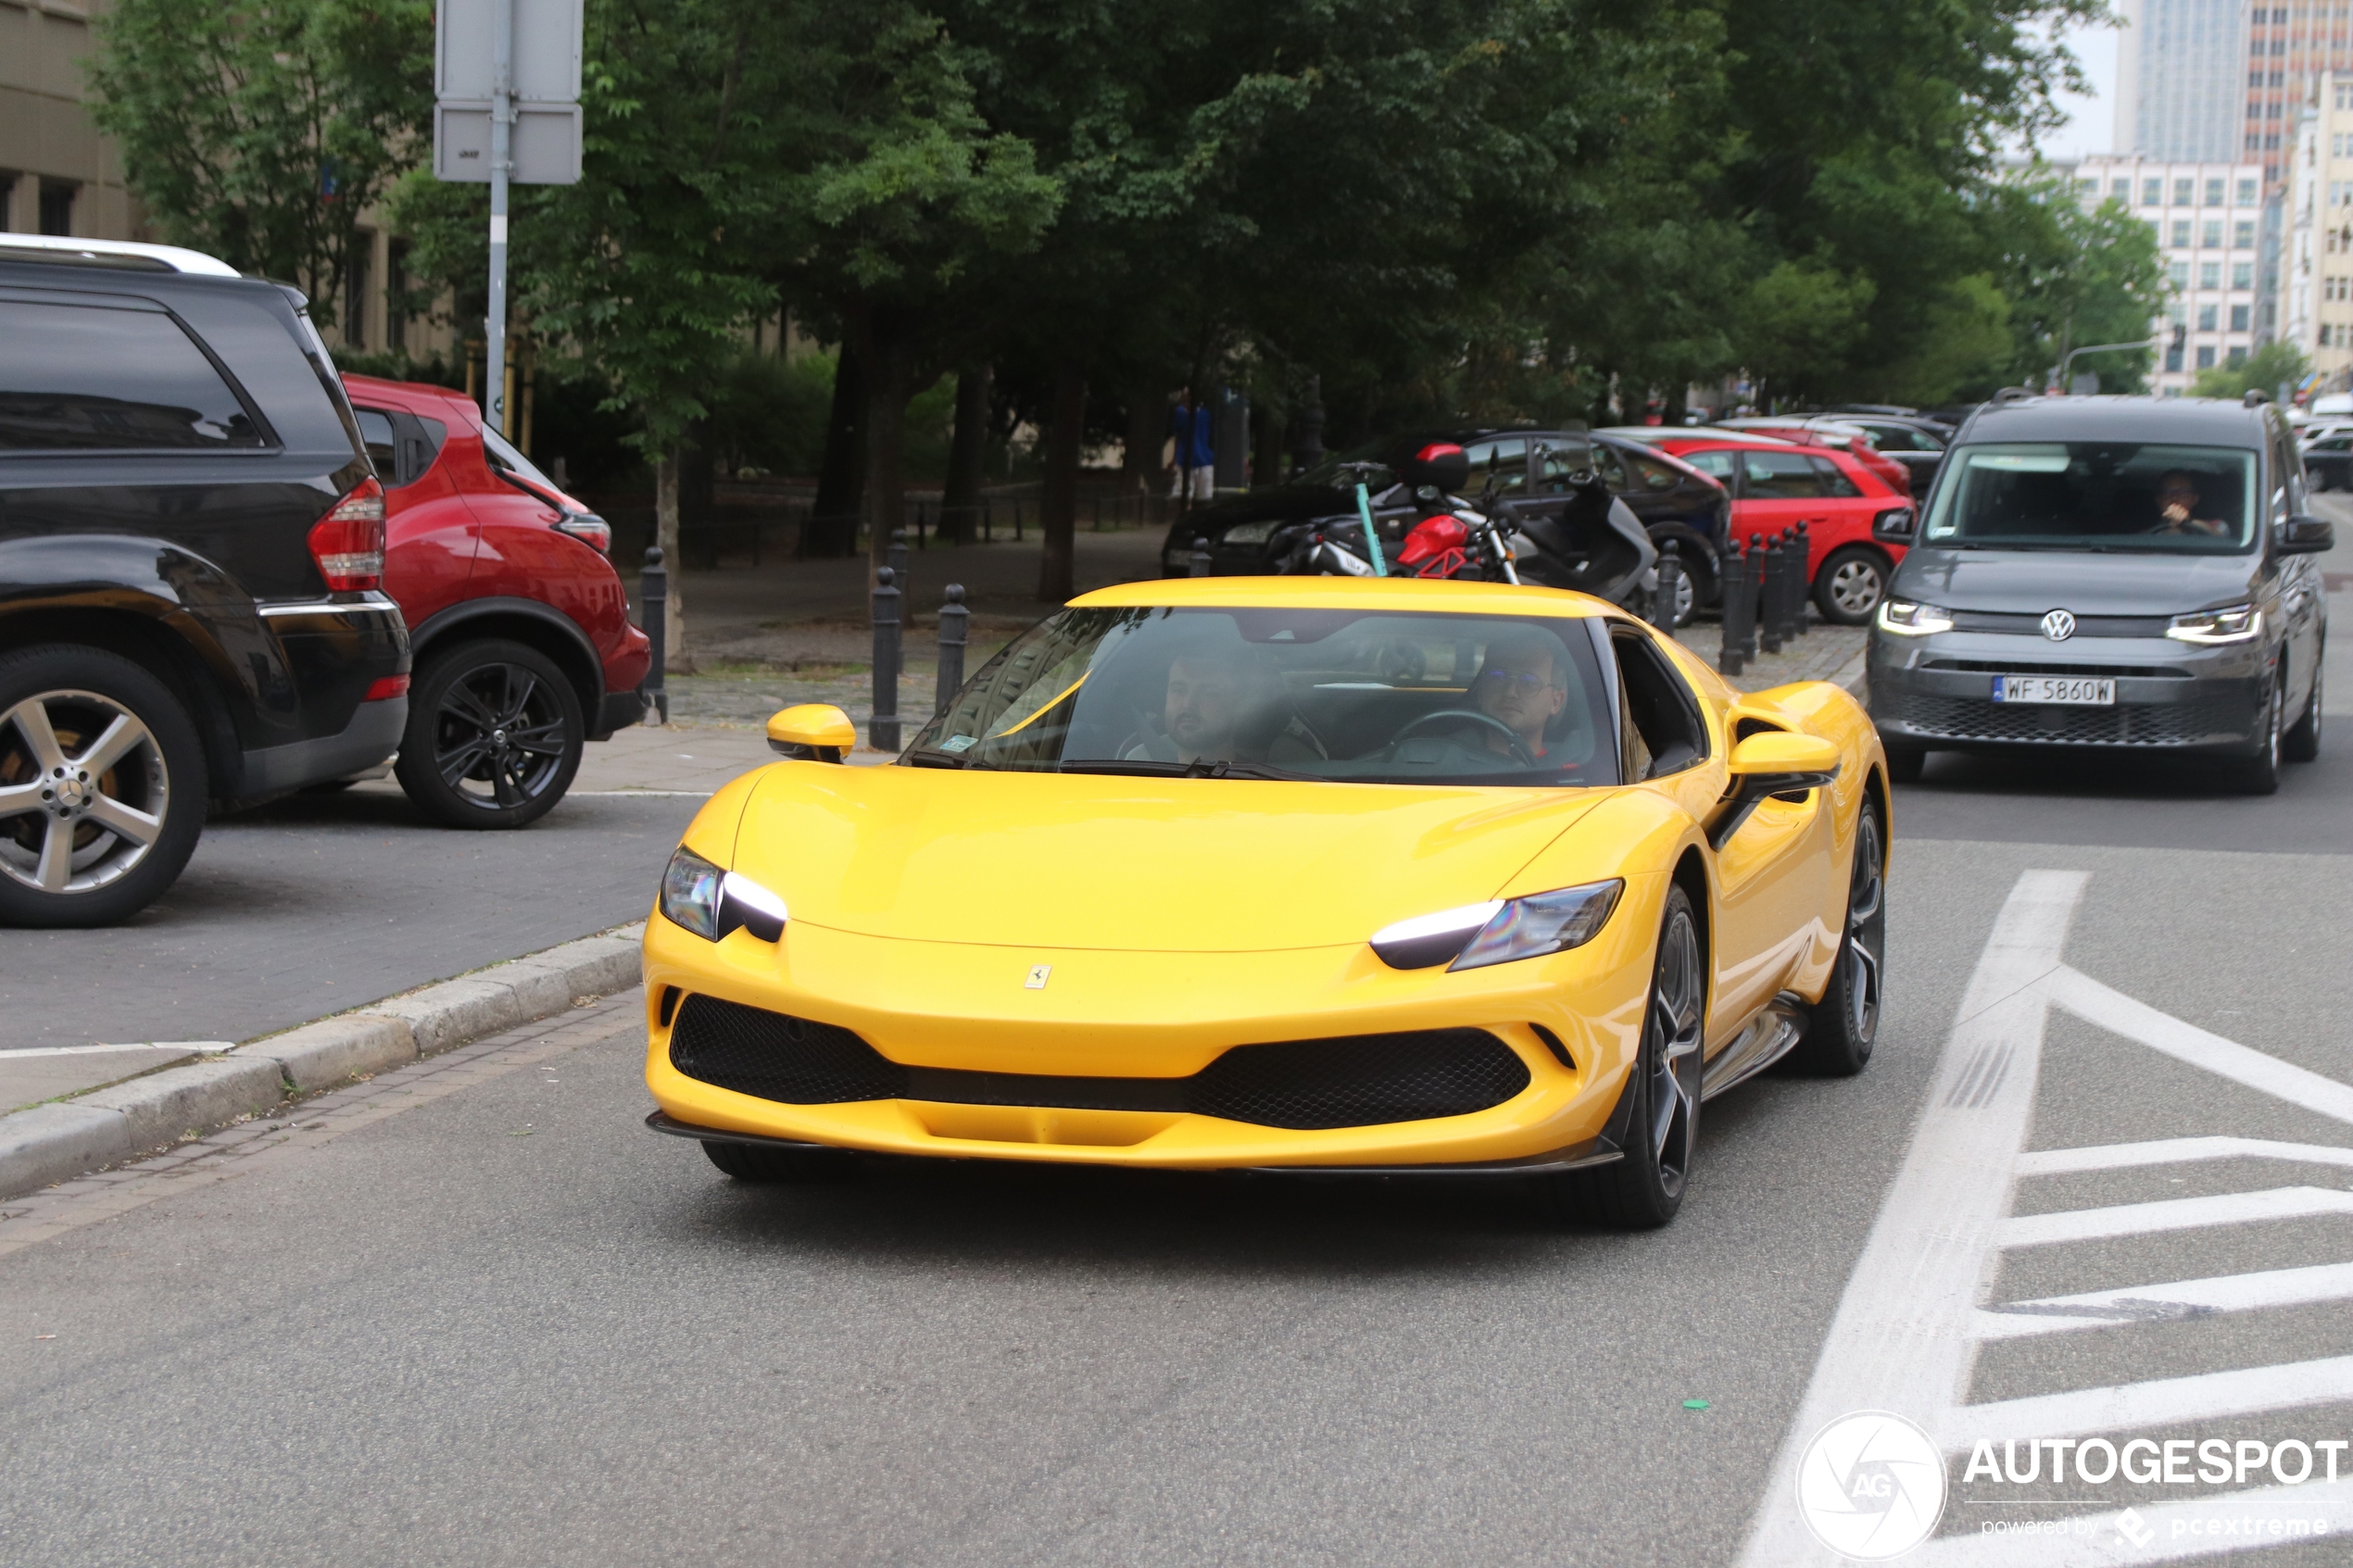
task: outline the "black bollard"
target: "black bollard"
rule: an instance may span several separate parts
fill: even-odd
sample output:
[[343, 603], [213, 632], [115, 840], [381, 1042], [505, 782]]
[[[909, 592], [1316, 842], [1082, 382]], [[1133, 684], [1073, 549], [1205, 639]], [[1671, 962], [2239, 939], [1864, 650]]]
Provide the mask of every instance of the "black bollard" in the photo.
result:
[[1791, 615], [1792, 631], [1798, 636], [1809, 635], [1810, 628], [1806, 611], [1811, 584], [1810, 544], [1807, 522], [1802, 519], [1795, 524]]
[[945, 590], [945, 600], [939, 613], [937, 666], [934, 716], [946, 711], [963, 684], [963, 668], [968, 632], [969, 610], [963, 603], [964, 590], [960, 584], [949, 584]]
[[1718, 666], [1719, 672], [1730, 677], [1740, 675], [1745, 660], [1746, 640], [1752, 605], [1748, 562], [1737, 539], [1732, 539], [1718, 566], [1721, 635]]
[[668, 706], [665, 678], [667, 575], [662, 550], [658, 546], [647, 548], [641, 573], [640, 602], [640, 624], [651, 646], [649, 666], [638, 690], [646, 720], [656, 725], [667, 725]]
[[900, 746], [897, 699], [901, 647], [901, 592], [895, 584], [895, 572], [887, 566], [879, 571], [873, 596], [874, 659], [874, 700], [870, 729], [870, 744], [879, 750], [897, 752]]
[[1785, 558], [1778, 537], [1768, 538], [1765, 545], [1761, 578], [1759, 644], [1761, 652], [1768, 656], [1781, 652], [1781, 603], [1784, 588]]
[[1212, 576], [1213, 572], [1213, 559], [1210, 549], [1210, 542], [1206, 536], [1197, 536], [1193, 544], [1189, 561], [1189, 575], [1196, 578]]
[[890, 543], [886, 553], [886, 563], [894, 572], [894, 581], [903, 596], [912, 590], [908, 567], [909, 560], [908, 532], [904, 527], [893, 530]]
[[1657, 585], [1653, 603], [1652, 624], [1671, 638], [1677, 623], [1683, 573], [1677, 541], [1670, 539], [1665, 543], [1656, 565]]

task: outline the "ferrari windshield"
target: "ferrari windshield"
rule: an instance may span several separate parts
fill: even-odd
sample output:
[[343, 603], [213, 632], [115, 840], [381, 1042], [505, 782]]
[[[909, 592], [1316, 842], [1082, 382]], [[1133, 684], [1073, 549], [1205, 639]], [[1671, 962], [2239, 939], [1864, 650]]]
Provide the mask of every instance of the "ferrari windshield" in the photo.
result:
[[1955, 449], [1937, 485], [1925, 532], [1926, 542], [1961, 547], [2224, 554], [2251, 549], [2262, 510], [2258, 499], [2255, 451], [2241, 448], [2110, 442], [1974, 444]]
[[1367, 613], [1343, 608], [1068, 608], [1030, 630], [990, 660], [916, 738], [905, 759], [916, 765], [1203, 777], [1297, 778], [1368, 783], [1555, 786], [1616, 784], [1615, 724], [1592, 632], [1584, 620], [1454, 614]]

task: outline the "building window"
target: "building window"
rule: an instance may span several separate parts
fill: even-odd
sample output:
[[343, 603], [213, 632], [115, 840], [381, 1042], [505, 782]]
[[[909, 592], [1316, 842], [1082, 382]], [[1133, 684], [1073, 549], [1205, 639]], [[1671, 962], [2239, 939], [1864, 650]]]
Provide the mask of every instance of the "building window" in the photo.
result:
[[2211, 332], [2217, 330], [2218, 306], [2208, 304], [2197, 307], [2196, 326], [2199, 332]]
[[2252, 271], [2252, 263], [2233, 263], [2231, 278], [2231, 287], [2234, 289], [2247, 289], [2253, 287]]
[[2171, 247], [2178, 249], [2189, 248], [2191, 241], [2191, 225], [2188, 220], [2176, 220], [2171, 222]]
[[2232, 346], [2227, 351], [2226, 363], [2229, 368], [2236, 369], [2244, 364], [2248, 351], [2243, 346]]
[[2258, 182], [2252, 179], [2242, 179], [2236, 182], [2235, 206], [2244, 207], [2257, 206]]
[[2165, 354], [2164, 370], [2169, 372], [2180, 372], [2183, 368], [2183, 348], [2177, 344], [2168, 347]]
[[2230, 307], [2230, 325], [2229, 330], [2234, 332], [2245, 332], [2248, 331], [2251, 307], [2243, 303]]
[[2196, 368], [2200, 370], [2211, 369], [2215, 366], [2216, 351], [2212, 345], [2201, 345], [2196, 350]]
[[2160, 179], [2149, 178], [2144, 180], [2142, 189], [2142, 205], [2154, 207], [2161, 205], [2162, 182]]
[[37, 232], [51, 236], [70, 236], [73, 232], [73, 218], [78, 187], [70, 182], [44, 180], [40, 184], [38, 192]]
[[2218, 207], [2223, 204], [2224, 179], [2212, 178], [2206, 181], [2204, 206]]
[[2179, 178], [2174, 181], [2172, 205], [2184, 207], [2192, 205], [2194, 180], [2187, 178]]
[[2168, 270], [2169, 282], [2176, 293], [2185, 291], [2188, 286], [2188, 266], [2186, 262], [2176, 261], [2169, 264]]
[[2245, 138], [2245, 149], [2248, 151], [2259, 151], [2261, 139], [2259, 132], [2249, 132]]
[[2129, 179], [2118, 178], [2112, 182], [2110, 193], [2113, 198], [2120, 202], [2129, 202], [2131, 194], [2131, 182]]
[[2200, 248], [2220, 249], [2222, 243], [2222, 223], [2219, 220], [2207, 220], [2200, 225]]
[[2221, 264], [2218, 262], [2205, 262], [2198, 265], [2198, 284], [2201, 289], [2220, 289]]
[[[2264, 150], [2277, 150], [2281, 144], [2280, 135], [2274, 132], [2264, 135]], [[2267, 169], [2267, 178], [2275, 175], [2275, 169]]]
[[2239, 221], [2233, 225], [2232, 248], [2241, 250], [2253, 249], [2255, 242], [2255, 224], [2251, 221]]

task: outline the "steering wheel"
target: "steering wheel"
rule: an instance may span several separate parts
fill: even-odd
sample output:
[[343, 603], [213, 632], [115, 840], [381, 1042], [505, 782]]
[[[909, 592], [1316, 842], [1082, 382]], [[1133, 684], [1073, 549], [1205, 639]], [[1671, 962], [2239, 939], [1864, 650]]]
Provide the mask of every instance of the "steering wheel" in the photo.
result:
[[1509, 743], [1514, 759], [1526, 767], [1538, 767], [1538, 759], [1518, 733], [1506, 723], [1485, 712], [1472, 709], [1443, 709], [1424, 714], [1410, 721], [1394, 733], [1385, 746], [1384, 750], [1393, 751], [1403, 740], [1416, 731], [1442, 721], [1467, 720], [1486, 726], [1501, 734]]

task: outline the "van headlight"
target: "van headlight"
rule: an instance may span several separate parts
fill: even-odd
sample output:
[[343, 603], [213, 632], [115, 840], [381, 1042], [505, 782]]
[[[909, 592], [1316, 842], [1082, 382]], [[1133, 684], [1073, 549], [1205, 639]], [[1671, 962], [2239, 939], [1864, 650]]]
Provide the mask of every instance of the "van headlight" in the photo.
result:
[[1882, 602], [1876, 620], [1880, 629], [1897, 635], [1921, 636], [1951, 630], [1954, 623], [1949, 612], [1935, 606], [1888, 599]]
[[2249, 603], [2232, 607], [2172, 617], [2165, 634], [2168, 638], [2201, 646], [2227, 645], [2253, 640], [2262, 633], [2261, 611]]

